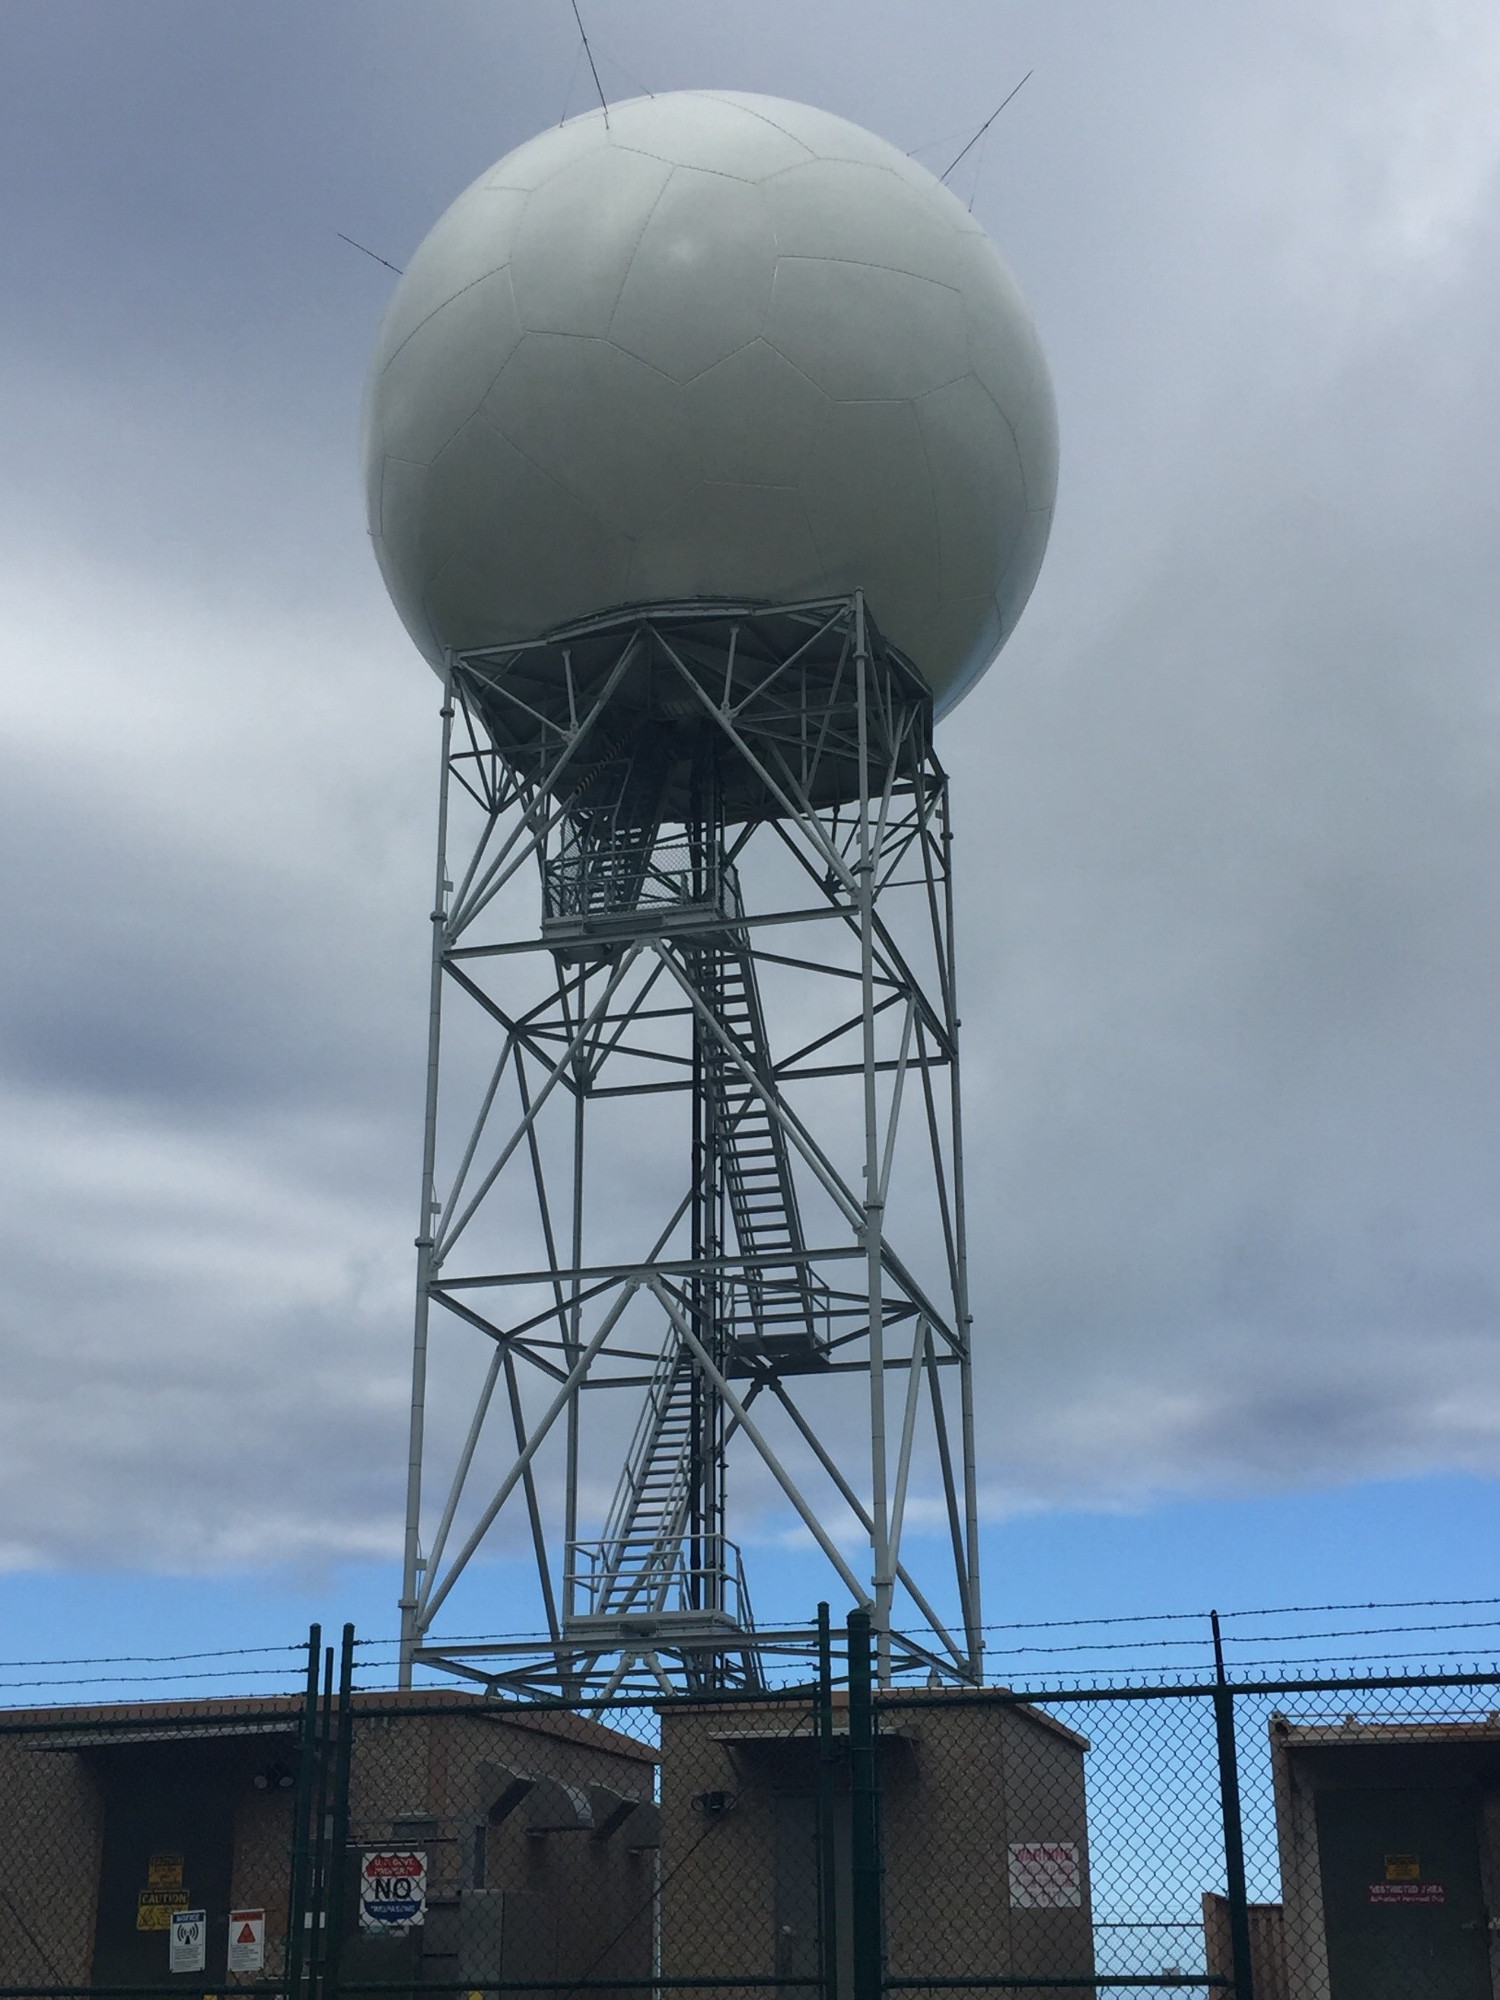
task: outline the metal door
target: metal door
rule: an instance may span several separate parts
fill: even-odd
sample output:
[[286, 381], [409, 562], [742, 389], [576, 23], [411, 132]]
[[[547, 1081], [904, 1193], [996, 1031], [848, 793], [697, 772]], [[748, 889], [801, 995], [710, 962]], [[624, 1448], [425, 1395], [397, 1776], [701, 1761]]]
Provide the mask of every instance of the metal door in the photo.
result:
[[[775, 1930], [774, 1967], [777, 1976], [789, 1979], [816, 1978], [819, 1972], [819, 1926], [817, 1828], [815, 1800], [811, 1793], [778, 1791], [773, 1799], [775, 1831], [773, 1913]], [[788, 2000], [801, 2000], [800, 1989], [787, 1988]]]
[[1480, 1801], [1476, 1790], [1460, 1786], [1388, 1789], [1351, 1787], [1317, 1792], [1316, 1811], [1330, 1978], [1330, 2000], [1495, 2000], [1489, 1972], [1488, 1915], [1484, 1905], [1479, 1864]]
[[231, 1776], [215, 1744], [184, 1742], [116, 1751], [100, 1761], [104, 1768], [105, 1807], [92, 1982], [112, 1986], [169, 1984], [167, 1920], [171, 1907], [204, 1909], [208, 1915], [207, 1959], [199, 1984], [220, 1982], [225, 1963], [234, 1813]]

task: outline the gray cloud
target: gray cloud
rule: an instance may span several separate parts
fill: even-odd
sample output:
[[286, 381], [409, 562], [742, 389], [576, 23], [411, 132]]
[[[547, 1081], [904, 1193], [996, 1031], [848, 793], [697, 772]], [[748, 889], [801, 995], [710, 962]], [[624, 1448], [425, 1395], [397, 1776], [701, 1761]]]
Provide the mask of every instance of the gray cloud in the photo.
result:
[[[997, 1510], [1500, 1465], [1496, 994], [1500, 739], [1496, 668], [1496, 24], [1478, 4], [1009, 8], [765, 7], [744, 18], [600, 0], [598, 42], [655, 87], [722, 81], [810, 97], [913, 146], [981, 119], [1027, 66], [1037, 70], [976, 163], [975, 200], [1031, 294], [1057, 375], [1064, 444], [1063, 506], [1043, 581], [1012, 648], [942, 738], [957, 784], [986, 1482]], [[17, 443], [0, 472], [0, 814], [8, 948], [0, 995], [6, 1423], [0, 1541], [8, 1561], [204, 1565], [390, 1549], [399, 1505], [435, 692], [380, 600], [354, 496], [358, 399], [385, 278], [332, 235], [340, 227], [401, 262], [441, 206], [489, 159], [561, 113], [575, 54], [565, 8], [518, 19], [485, 6], [58, 4], [7, 21], [18, 110], [0, 139], [9, 235], [25, 276], [0, 343], [0, 402]]]

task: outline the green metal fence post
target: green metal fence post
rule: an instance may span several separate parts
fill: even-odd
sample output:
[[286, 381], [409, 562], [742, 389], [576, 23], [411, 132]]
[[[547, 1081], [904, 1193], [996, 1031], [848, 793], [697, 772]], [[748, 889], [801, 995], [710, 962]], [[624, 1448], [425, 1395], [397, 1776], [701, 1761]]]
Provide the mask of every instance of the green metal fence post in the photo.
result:
[[324, 1901], [326, 1909], [326, 1934], [323, 1959], [322, 2000], [336, 2000], [339, 1986], [340, 1960], [347, 1926], [349, 1818], [349, 1802], [353, 1733], [353, 1676], [355, 1629], [352, 1623], [345, 1623], [342, 1636], [331, 1798], [329, 1802], [329, 1841], [324, 1876]]
[[833, 1726], [832, 1678], [832, 1650], [829, 1605], [825, 1602], [817, 1606], [818, 1670], [815, 1723], [818, 1748], [816, 1811], [817, 1815], [819, 1923], [819, 1969], [824, 2000], [838, 2000], [837, 1891], [834, 1804], [834, 1765], [836, 1753]]
[[320, 2000], [326, 1939], [330, 1766], [329, 1749], [332, 1733], [334, 1653], [330, 1646], [324, 1650], [322, 1695], [319, 1706], [317, 1732], [316, 1793], [313, 1814], [313, 1830], [310, 1844], [308, 1941], [306, 1961], [309, 2000]]
[[872, 1680], [871, 1621], [868, 1611], [854, 1610], [847, 1619], [849, 1732], [851, 1787], [852, 2000], [881, 2000], [883, 1977], [883, 1950], [878, 1815], [878, 1780]]
[[320, 1624], [311, 1625], [307, 1642], [308, 1666], [300, 1728], [296, 1780], [293, 1805], [293, 1838], [288, 1900], [288, 1933], [286, 1943], [286, 1978], [289, 2000], [300, 2000], [308, 1918], [310, 1913], [309, 1852], [310, 1817], [314, 1795], [319, 1681], [322, 1649]]
[[334, 1648], [325, 1645], [322, 1657], [322, 1697], [318, 1703], [318, 1726], [316, 1730], [318, 1786], [312, 1807], [312, 1837], [308, 1843], [308, 1968], [308, 2000], [321, 2000], [324, 1945], [328, 1940], [328, 1781], [332, 1775], [328, 1754], [334, 1731]]
[[1210, 1612], [1215, 1660], [1216, 1682], [1213, 1694], [1223, 1825], [1227, 1898], [1231, 1945], [1234, 2000], [1254, 2000], [1254, 1989], [1235, 1733], [1234, 1694], [1227, 1681], [1218, 1614]]

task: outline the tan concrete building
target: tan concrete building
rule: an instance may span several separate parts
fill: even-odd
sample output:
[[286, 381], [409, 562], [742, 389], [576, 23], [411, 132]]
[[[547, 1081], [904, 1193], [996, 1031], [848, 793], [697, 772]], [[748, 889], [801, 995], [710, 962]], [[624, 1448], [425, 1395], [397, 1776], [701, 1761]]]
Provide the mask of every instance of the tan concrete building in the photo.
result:
[[[581, 1716], [501, 1708], [455, 1691], [423, 1696], [424, 1714], [399, 1713], [409, 1696], [357, 1694], [350, 1785], [350, 1851], [344, 1863], [352, 1910], [344, 1967], [349, 1977], [456, 1979], [479, 1986], [504, 1978], [650, 1975], [657, 1832], [653, 1752]], [[268, 1977], [284, 1964], [299, 1700], [275, 1699], [11, 1712], [0, 1718], [0, 1984], [160, 1984], [168, 1974], [168, 1919], [173, 1909], [200, 1908], [208, 1913], [206, 1977], [224, 1977], [230, 1910], [264, 1909]], [[421, 1927], [396, 1935], [361, 1932], [358, 1908], [363, 1856], [382, 1850], [420, 1852], [426, 1859], [426, 1915]]]
[[[1093, 1966], [1084, 1773], [1087, 1740], [1036, 1708], [979, 1694], [929, 1707], [880, 1702], [879, 1758], [887, 1965], [892, 1977], [1090, 1973]], [[738, 1703], [663, 1709], [661, 1745], [662, 1969], [665, 1975], [752, 1972], [802, 1979], [818, 1971], [817, 1749], [806, 1709]], [[841, 1971], [847, 1975], [850, 1946], [848, 1704], [839, 1696], [835, 1709], [835, 1825]]]
[[1500, 1714], [1485, 1721], [1366, 1721], [1356, 1716], [1310, 1724], [1273, 1716], [1270, 1728], [1283, 1894], [1284, 1992], [1293, 2000], [1494, 2000], [1500, 1989], [1500, 1846]]

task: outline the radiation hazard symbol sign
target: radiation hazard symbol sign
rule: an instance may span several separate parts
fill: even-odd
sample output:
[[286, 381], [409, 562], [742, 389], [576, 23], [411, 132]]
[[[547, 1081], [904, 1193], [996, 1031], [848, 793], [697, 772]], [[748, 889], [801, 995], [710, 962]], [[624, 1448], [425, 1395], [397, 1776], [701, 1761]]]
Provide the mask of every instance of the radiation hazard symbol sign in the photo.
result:
[[227, 1971], [232, 1972], [260, 1972], [264, 1967], [266, 1915], [264, 1909], [232, 1910], [229, 1914]]
[[382, 1849], [365, 1853], [361, 1867], [360, 1898], [360, 1928], [367, 1933], [399, 1934], [425, 1921], [427, 1858], [424, 1851], [405, 1849]]

